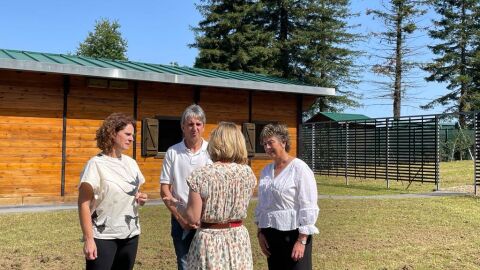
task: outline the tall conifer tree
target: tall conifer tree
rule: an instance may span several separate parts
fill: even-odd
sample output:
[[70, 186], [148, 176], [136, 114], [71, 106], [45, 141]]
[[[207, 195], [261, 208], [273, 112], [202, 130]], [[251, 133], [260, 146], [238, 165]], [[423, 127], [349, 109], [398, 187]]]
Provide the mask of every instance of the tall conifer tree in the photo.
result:
[[[442, 105], [447, 106], [446, 112], [464, 112], [474, 109], [471, 107], [479, 104], [475, 99], [478, 95], [477, 90], [480, 86], [480, 78], [479, 74], [480, 62], [480, 48], [479, 44], [480, 34], [480, 2], [477, 0], [434, 0], [433, 5], [435, 10], [440, 16], [439, 20], [434, 20], [434, 28], [429, 33], [431, 37], [439, 42], [439, 43], [429, 47], [437, 57], [433, 59], [433, 63], [428, 64], [425, 68], [431, 75], [425, 79], [428, 81], [447, 82], [447, 88], [451, 92], [432, 101], [424, 106], [424, 108], [431, 108], [437, 105]], [[463, 126], [465, 121], [462, 117], [460, 121]]]
[[[351, 27], [346, 22], [353, 14], [348, 12], [349, 0], [266, 0], [234, 1], [204, 0], [204, 5], [198, 6], [204, 18], [194, 30], [196, 34], [196, 41], [192, 46], [199, 49], [196, 66], [201, 67], [255, 72], [295, 79], [323, 87], [335, 87], [339, 96], [331, 98], [317, 100], [316, 110], [340, 110], [347, 106], [358, 106], [357, 96], [347, 89], [355, 86], [358, 69], [353, 62], [360, 52], [351, 49], [360, 36], [349, 32]], [[240, 65], [238, 59], [252, 60]], [[247, 57], [236, 57], [241, 53]]]
[[346, 107], [359, 107], [358, 96], [352, 89], [358, 84], [359, 67], [356, 63], [357, 58], [362, 53], [355, 49], [356, 43], [362, 39], [362, 35], [352, 33], [354, 27], [346, 22], [355, 15], [349, 11], [350, 0], [310, 0], [306, 1], [292, 1], [297, 4], [292, 17], [294, 25], [290, 40], [292, 73], [294, 77], [311, 84], [326, 87], [334, 87], [338, 96], [318, 99], [313, 111], [341, 111]]
[[[373, 36], [378, 38], [379, 47], [376, 51], [375, 55], [379, 60], [379, 64], [374, 64], [372, 68], [373, 72], [386, 77], [388, 81], [376, 81], [379, 86], [381, 93], [379, 98], [385, 98], [393, 100], [393, 115], [396, 119], [401, 116], [401, 109], [402, 99], [407, 96], [407, 89], [413, 87], [414, 82], [408, 78], [414, 70], [421, 68], [421, 62], [417, 61], [421, 48], [417, 47], [412, 44], [413, 39], [418, 38], [417, 32], [423, 28], [418, 25], [423, 16], [427, 12], [424, 0], [389, 0], [382, 2], [383, 9], [367, 10], [367, 14], [373, 15], [374, 18], [382, 21], [385, 28], [383, 31], [373, 33]], [[386, 91], [386, 94], [382, 92]]]
[[221, 0], [202, 0], [202, 4], [198, 5], [197, 8], [203, 17], [198, 26], [193, 28], [195, 35], [195, 42], [189, 46], [199, 49], [199, 54], [196, 59], [195, 64], [196, 67], [213, 69], [250, 72], [257, 73], [271, 74], [274, 71], [268, 67], [274, 54], [271, 49], [271, 44], [272, 40], [271, 33], [267, 32], [260, 28], [256, 22], [256, 18], [260, 9], [260, 5], [258, 1], [250, 0], [227, 1]]

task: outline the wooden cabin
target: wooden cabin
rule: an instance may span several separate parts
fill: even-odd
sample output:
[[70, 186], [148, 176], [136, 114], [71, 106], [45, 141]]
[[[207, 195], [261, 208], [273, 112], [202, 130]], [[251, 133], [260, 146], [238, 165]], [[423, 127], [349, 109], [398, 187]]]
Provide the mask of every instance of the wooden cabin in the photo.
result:
[[279, 78], [255, 74], [211, 70], [125, 61], [117, 61], [76, 56], [0, 49], [0, 205], [14, 205], [71, 202], [76, 201], [79, 175], [87, 160], [99, 152], [95, 140], [95, 132], [105, 117], [114, 112], [123, 112], [134, 116], [137, 121], [136, 142], [133, 148], [127, 153], [136, 159], [146, 179], [143, 189], [152, 198], [159, 198], [159, 178], [164, 154], [168, 146], [181, 140], [179, 121], [182, 112], [189, 105], [197, 103], [205, 110], [207, 117], [205, 139], [219, 121], [232, 121], [243, 127], [248, 140], [250, 163], [256, 174], [270, 161], [263, 152], [263, 148], [255, 139], [266, 122], [279, 121], [288, 124], [292, 139], [292, 154], [297, 155], [297, 127], [301, 122], [301, 113], [319, 96], [334, 95], [334, 89], [311, 86]]

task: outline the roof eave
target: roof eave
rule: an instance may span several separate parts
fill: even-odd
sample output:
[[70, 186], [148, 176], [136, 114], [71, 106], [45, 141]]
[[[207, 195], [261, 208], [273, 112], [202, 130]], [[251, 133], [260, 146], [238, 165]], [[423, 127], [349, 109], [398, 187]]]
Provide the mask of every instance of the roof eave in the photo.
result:
[[150, 72], [143, 72], [128, 70], [71, 65], [67, 64], [46, 63], [24, 60], [4, 59], [0, 59], [0, 69], [18, 70], [51, 73], [86, 76], [110, 78], [117, 79], [145, 81], [192, 85], [228, 88], [247, 89], [278, 92], [306, 94], [321, 96], [335, 96], [335, 89], [319, 87], [289, 84], [271, 83], [248, 81], [232, 79], [226, 79], [174, 74]]

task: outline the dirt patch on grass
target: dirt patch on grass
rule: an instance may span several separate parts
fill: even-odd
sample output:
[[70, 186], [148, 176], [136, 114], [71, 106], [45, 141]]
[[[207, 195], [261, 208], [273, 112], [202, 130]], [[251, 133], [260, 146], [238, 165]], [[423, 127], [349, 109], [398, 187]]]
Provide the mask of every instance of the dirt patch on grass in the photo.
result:
[[441, 188], [441, 191], [460, 192], [463, 193], [468, 193], [473, 195], [474, 193], [474, 186], [472, 185], [462, 185], [460, 186], [455, 186], [451, 187]]

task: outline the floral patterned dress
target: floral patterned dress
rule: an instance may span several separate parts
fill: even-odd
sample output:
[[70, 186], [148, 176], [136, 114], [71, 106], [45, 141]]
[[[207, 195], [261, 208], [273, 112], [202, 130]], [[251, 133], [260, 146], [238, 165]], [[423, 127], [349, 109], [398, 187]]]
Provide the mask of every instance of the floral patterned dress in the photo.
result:
[[[256, 178], [250, 166], [233, 163], [214, 163], [196, 170], [186, 179], [191, 190], [199, 193], [202, 199], [202, 208], [201, 221], [208, 223], [224, 223], [234, 220], [242, 220], [246, 218], [248, 205], [256, 183]], [[215, 269], [244, 270], [253, 269], [252, 255], [249, 235], [247, 229], [243, 226], [223, 229], [208, 229], [202, 228], [198, 229], [190, 246], [188, 257], [188, 269]]]

